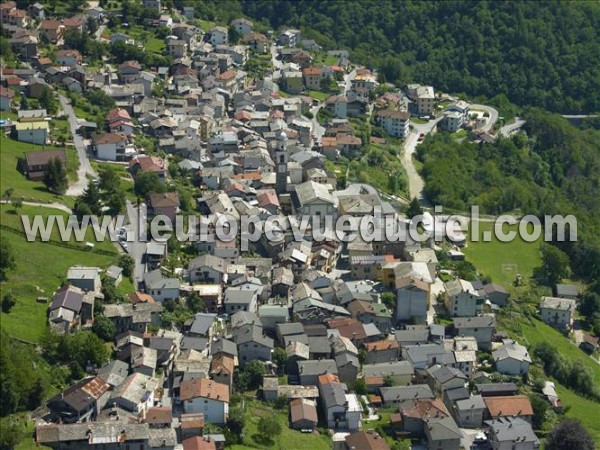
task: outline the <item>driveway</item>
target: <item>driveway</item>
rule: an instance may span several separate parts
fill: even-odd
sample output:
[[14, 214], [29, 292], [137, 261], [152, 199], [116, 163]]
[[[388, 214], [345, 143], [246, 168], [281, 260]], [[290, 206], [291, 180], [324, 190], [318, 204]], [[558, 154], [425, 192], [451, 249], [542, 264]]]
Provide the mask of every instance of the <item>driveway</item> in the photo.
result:
[[505, 137], [509, 137], [515, 133], [517, 133], [522, 127], [526, 122], [522, 119], [518, 117], [516, 117], [514, 122], [508, 124], [501, 127], [500, 130], [499, 134]]
[[323, 136], [325, 132], [325, 128], [318, 122], [318, 113], [323, 106], [320, 102], [315, 106], [311, 107], [310, 111], [313, 116], [311, 120], [313, 127], [313, 132], [315, 144], [320, 144]]
[[67, 117], [74, 145], [77, 152], [80, 164], [77, 172], [78, 180], [68, 188], [66, 195], [73, 196], [81, 196], [89, 184], [88, 176], [95, 179], [99, 176], [92, 167], [88, 157], [85, 144], [81, 135], [77, 134], [79, 123], [78, 119], [68, 99], [59, 93], [59, 99], [62, 109]]
[[472, 110], [488, 112], [489, 116], [486, 124], [481, 127], [481, 130], [488, 132], [490, 132], [497, 121], [499, 116], [498, 111], [494, 108], [490, 106], [486, 105], [478, 104], [471, 104], [470, 109]]

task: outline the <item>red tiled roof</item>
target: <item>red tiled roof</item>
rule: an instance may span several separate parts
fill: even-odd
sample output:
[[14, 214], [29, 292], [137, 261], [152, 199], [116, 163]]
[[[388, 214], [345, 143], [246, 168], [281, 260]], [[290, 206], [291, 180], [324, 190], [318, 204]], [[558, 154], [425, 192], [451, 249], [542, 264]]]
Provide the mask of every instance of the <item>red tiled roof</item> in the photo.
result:
[[366, 352], [374, 351], [378, 351], [390, 349], [395, 349], [399, 348], [398, 342], [395, 338], [391, 340], [384, 340], [368, 343], [364, 343]]
[[524, 395], [517, 395], [513, 396], [484, 397], [484, 401], [489, 411], [490, 415], [494, 418], [502, 416], [528, 416], [533, 415], [533, 410], [529, 398]]
[[160, 424], [171, 423], [173, 418], [172, 411], [171, 407], [153, 407], [148, 410], [146, 414], [145, 423], [154, 424]]
[[227, 385], [219, 383], [206, 379], [193, 379], [181, 383], [180, 388], [180, 397], [183, 401], [195, 398], [206, 398], [223, 402], [229, 402], [229, 389]]

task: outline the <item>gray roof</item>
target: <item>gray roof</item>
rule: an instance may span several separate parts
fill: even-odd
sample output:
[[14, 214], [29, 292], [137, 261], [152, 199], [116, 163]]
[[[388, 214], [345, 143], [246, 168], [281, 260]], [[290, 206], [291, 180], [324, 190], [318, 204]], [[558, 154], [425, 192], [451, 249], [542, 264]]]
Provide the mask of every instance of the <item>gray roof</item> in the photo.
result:
[[208, 343], [208, 339], [204, 337], [196, 337], [186, 336], [182, 338], [181, 347], [182, 351], [186, 350], [191, 349], [199, 351], [203, 351], [206, 347]]
[[218, 340], [212, 342], [210, 351], [211, 355], [215, 355], [221, 352], [225, 353], [230, 355], [237, 356], [237, 347], [235, 342], [223, 338], [219, 338]]
[[249, 305], [257, 291], [246, 289], [235, 288], [229, 287], [231, 288], [226, 289], [223, 302], [226, 305], [236, 304]]
[[308, 336], [308, 341], [311, 353], [329, 353], [331, 350], [331, 346], [329, 341], [326, 336]]
[[557, 284], [556, 287], [556, 294], [558, 297], [567, 296], [569, 297], [574, 296], [578, 296], [579, 294], [578, 289], [576, 285], [566, 284]]
[[354, 366], [358, 368], [360, 368], [360, 363], [358, 357], [354, 355], [347, 353], [343, 353], [336, 356], [335, 359], [336, 364], [338, 367], [342, 367], [348, 364], [352, 364]]
[[60, 308], [64, 308], [77, 313], [81, 310], [84, 294], [82, 290], [76, 287], [72, 286], [65, 286], [57, 291], [54, 297], [50, 307], [50, 311]]
[[434, 441], [453, 440], [462, 439], [463, 435], [457, 426], [453, 418], [449, 417], [442, 418], [433, 418], [428, 420], [426, 431], [430, 439]]
[[237, 330], [236, 335], [236, 342], [238, 346], [247, 343], [252, 342], [270, 348], [274, 348], [274, 343], [272, 339], [263, 335], [263, 328], [255, 324], [251, 324], [249, 325], [245, 325]]
[[144, 283], [147, 289], [179, 289], [180, 283], [178, 279], [172, 278], [164, 278], [160, 269], [155, 270], [144, 274]]
[[428, 374], [433, 378], [441, 383], [445, 383], [455, 378], [459, 378], [465, 380], [467, 379], [466, 375], [465, 375], [458, 369], [446, 366], [435, 365], [428, 369]]
[[491, 383], [487, 384], [475, 384], [476, 391], [484, 396], [488, 395], [488, 396], [497, 394], [499, 392], [512, 392], [516, 393], [519, 389], [515, 383]]
[[278, 333], [282, 336], [294, 335], [299, 334], [304, 334], [304, 327], [302, 323], [289, 323], [277, 324], [276, 326]]
[[446, 390], [444, 392], [444, 397], [450, 401], [451, 402], [453, 402], [461, 400], [468, 399], [470, 396], [469, 390], [465, 387], [461, 387], [459, 388], [452, 389]]
[[492, 354], [494, 361], [496, 362], [511, 358], [520, 361], [532, 362], [529, 354], [526, 348], [518, 343], [513, 342], [501, 346], [495, 351]]
[[336, 362], [332, 359], [324, 359], [320, 360], [298, 361], [299, 375], [319, 375], [323, 374], [327, 372], [337, 375], [338, 372]]
[[98, 445], [104, 443], [113, 443], [133, 441], [146, 441], [149, 437], [149, 425], [136, 423], [132, 424], [126, 423], [121, 423], [117, 424], [110, 422], [87, 422], [79, 424], [57, 424], [41, 425], [36, 428], [36, 434], [37, 442], [41, 444], [48, 444], [60, 442], [74, 442], [78, 441]]
[[366, 378], [374, 376], [381, 377], [403, 375], [412, 375], [414, 371], [412, 364], [408, 361], [393, 361], [389, 362], [372, 364], [367, 364], [363, 366], [363, 372]]
[[397, 330], [395, 333], [395, 337], [399, 344], [401, 345], [405, 343], [419, 342], [426, 343], [428, 340], [429, 334], [429, 330], [426, 326], [425, 328], [417, 329]]
[[210, 329], [216, 320], [216, 314], [201, 313], [197, 313], [193, 318], [189, 330], [190, 333], [196, 334], [204, 336], [208, 335]]
[[432, 399], [436, 397], [428, 385], [423, 384], [421, 385], [400, 386], [386, 387], [381, 387], [380, 390], [384, 403], [395, 402], [399, 402], [408, 400], [425, 399]]
[[473, 409], [485, 409], [486, 407], [485, 403], [481, 395], [474, 395], [468, 398], [456, 401], [456, 409], [460, 411], [465, 411]]
[[114, 387], [121, 385], [122, 383], [128, 375], [128, 371], [129, 367], [127, 363], [119, 360], [113, 360], [100, 368], [97, 375], [109, 384]]
[[543, 308], [559, 310], [563, 310], [565, 311], [570, 309], [574, 309], [576, 305], [576, 300], [554, 297], [542, 297], [542, 301], [540, 307]]
[[495, 327], [496, 323], [495, 316], [491, 315], [485, 315], [487, 316], [466, 317], [454, 318], [453, 321], [455, 329], [474, 328], [480, 328]]
[[255, 313], [247, 311], [241, 311], [241, 310], [231, 315], [230, 319], [231, 323], [231, 326], [233, 329], [241, 327], [248, 324], [259, 323], [258, 318]]
[[485, 421], [485, 424], [489, 427], [491, 440], [493, 442], [526, 442], [539, 443], [539, 440], [533, 431], [530, 424], [521, 418], [512, 418], [506, 417], [495, 420]]

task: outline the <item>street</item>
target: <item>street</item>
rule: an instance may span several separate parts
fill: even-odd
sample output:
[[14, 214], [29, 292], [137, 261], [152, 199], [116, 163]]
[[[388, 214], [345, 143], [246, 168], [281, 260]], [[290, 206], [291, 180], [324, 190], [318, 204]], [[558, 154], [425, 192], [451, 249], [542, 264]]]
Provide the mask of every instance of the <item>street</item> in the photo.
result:
[[81, 196], [89, 184], [88, 176], [96, 179], [98, 175], [92, 167], [90, 163], [82, 136], [77, 133], [79, 122], [75, 113], [67, 98], [60, 94], [59, 95], [59, 101], [66, 116], [67, 114], [70, 130], [72, 135], [73, 143], [76, 149], [80, 163], [77, 171], [78, 181], [71, 185], [65, 193], [70, 196]]
[[137, 289], [139, 285], [143, 280], [145, 269], [145, 265], [142, 260], [146, 250], [146, 242], [140, 241], [140, 229], [139, 224], [141, 223], [145, 226], [147, 218], [145, 210], [145, 206], [140, 206], [141, 218], [141, 222], [138, 217], [138, 207], [128, 200], [127, 199], [126, 206], [129, 223], [127, 227], [128, 231], [127, 250], [129, 254], [135, 261], [135, 266], [133, 276], [134, 285]]

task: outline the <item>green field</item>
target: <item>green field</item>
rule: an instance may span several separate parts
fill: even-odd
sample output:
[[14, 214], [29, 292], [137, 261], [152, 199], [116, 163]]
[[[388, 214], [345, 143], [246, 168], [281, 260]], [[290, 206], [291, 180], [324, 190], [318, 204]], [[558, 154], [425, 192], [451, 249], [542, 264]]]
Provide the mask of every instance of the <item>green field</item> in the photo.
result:
[[566, 417], [579, 419], [592, 436], [597, 444], [600, 444], [600, 422], [598, 419], [598, 413], [600, 409], [600, 405], [597, 403], [577, 395], [570, 390], [559, 384], [555, 381], [557, 393], [565, 406], [570, 406], [570, 408], [565, 414]]
[[152, 37], [152, 38], [148, 39], [145, 45], [145, 49], [150, 52], [161, 54], [163, 53], [165, 48], [165, 44], [163, 40]]
[[[11, 187], [14, 189], [13, 198], [22, 198], [27, 201], [32, 201], [48, 203], [53, 202], [59, 202], [72, 206], [73, 202], [71, 198], [64, 196], [55, 195], [48, 191], [43, 182], [39, 181], [30, 181], [23, 174], [17, 170], [18, 160], [24, 156], [26, 152], [37, 150], [43, 150], [42, 146], [34, 145], [11, 140], [0, 134], [0, 190], [3, 194], [7, 188]], [[75, 150], [73, 148], [67, 147], [68, 167], [68, 171], [73, 174], [76, 171], [79, 164]], [[45, 147], [48, 149], [52, 147]]]
[[[493, 282], [502, 284], [510, 293], [520, 291], [512, 286], [518, 273], [526, 280], [530, 278], [535, 268], [541, 266], [541, 260], [540, 249], [541, 239], [535, 242], [529, 243], [518, 238], [510, 242], [502, 242], [493, 237], [492, 242], [483, 242], [481, 238], [484, 232], [493, 231], [493, 222], [479, 222], [479, 242], [474, 242], [469, 238], [468, 246], [464, 251], [469, 261], [473, 263], [482, 275], [491, 277]], [[514, 226], [504, 226], [505, 232], [518, 230], [516, 225]]]
[[309, 90], [309, 95], [314, 99], [318, 101], [323, 101], [330, 97], [331, 94], [324, 92], [312, 90]]
[[[117, 251], [111, 242], [96, 243], [95, 250], [86, 250], [85, 243], [75, 243], [81, 250], [69, 249], [41, 242], [28, 242], [25, 237], [2, 229], [2, 236], [7, 238], [15, 253], [16, 268], [8, 273], [8, 281], [0, 283], [0, 295], [10, 291], [17, 297], [17, 303], [9, 314], [1, 313], [2, 330], [10, 335], [30, 341], [36, 341], [45, 329], [47, 304], [35, 302], [37, 297], [51, 297], [53, 293], [64, 281], [69, 267], [76, 265], [106, 267], [117, 260]], [[3, 205], [0, 209], [0, 222], [4, 225], [21, 229], [20, 218], [9, 205]], [[64, 214], [58, 210], [46, 209], [25, 206], [19, 210], [19, 214], [33, 215]], [[98, 249], [114, 252], [114, 256], [106, 256], [93, 252]], [[86, 241], [95, 242], [92, 229], [86, 232]], [[58, 233], [54, 232], [51, 239], [57, 239]]]
[[[245, 400], [245, 416], [244, 441], [244, 445], [234, 445], [227, 448], [235, 450], [260, 449], [264, 448], [298, 450], [304, 449], [319, 450], [327, 450], [331, 448], [331, 444], [327, 435], [312, 434], [304, 433], [290, 429], [288, 423], [287, 408], [282, 411], [277, 411], [265, 404], [251, 400]], [[275, 416], [278, 420], [282, 428], [282, 432], [280, 436], [275, 437], [270, 445], [266, 445], [258, 443], [254, 440], [253, 436], [258, 434], [257, 425], [261, 416]]]

